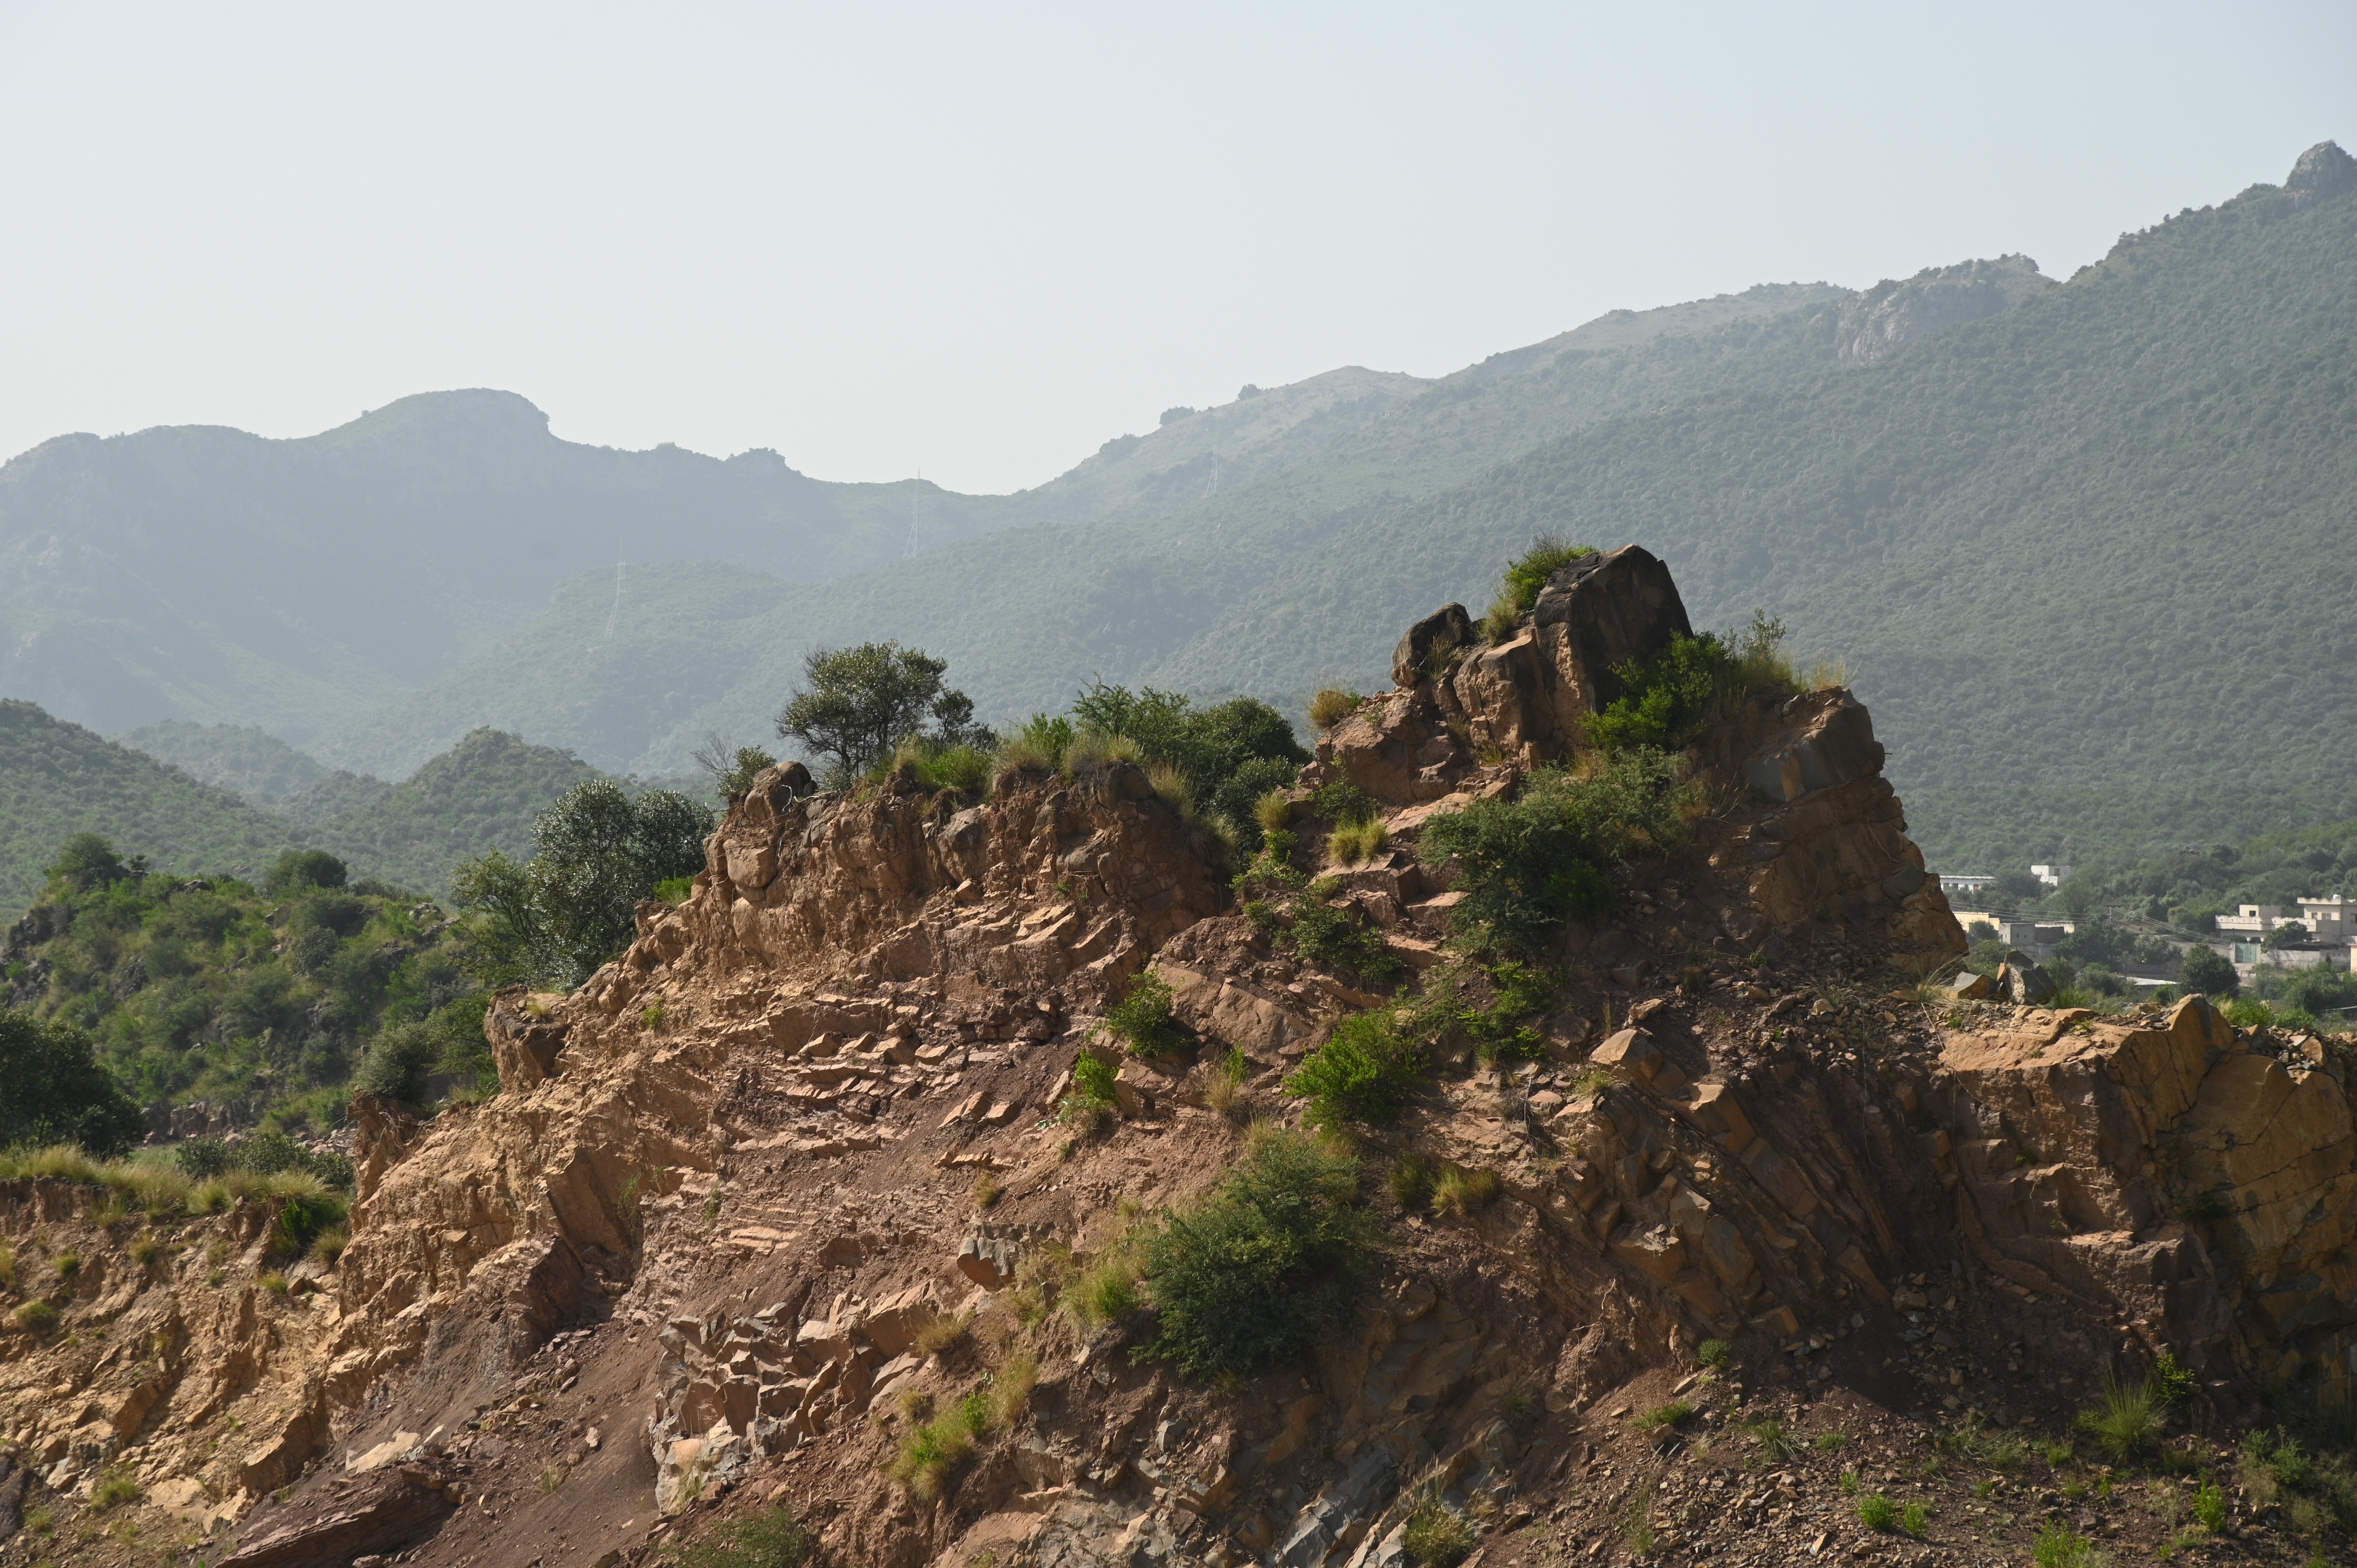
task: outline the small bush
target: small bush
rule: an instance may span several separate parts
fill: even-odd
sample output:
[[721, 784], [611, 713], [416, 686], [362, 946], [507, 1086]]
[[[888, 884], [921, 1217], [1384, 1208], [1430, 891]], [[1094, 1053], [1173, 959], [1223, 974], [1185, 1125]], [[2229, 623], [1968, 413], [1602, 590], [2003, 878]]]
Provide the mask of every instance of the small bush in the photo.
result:
[[1114, 762], [1144, 763], [1147, 757], [1145, 748], [1132, 737], [1092, 728], [1082, 728], [1077, 732], [1063, 752], [1063, 771], [1069, 776], [1102, 768]]
[[1321, 731], [1330, 729], [1349, 716], [1362, 700], [1359, 693], [1327, 688], [1316, 693], [1309, 705], [1309, 717], [1314, 726]]
[[675, 1568], [801, 1568], [811, 1557], [815, 1541], [789, 1509], [781, 1505], [716, 1526], [711, 1541], [679, 1548], [671, 1557]]
[[1458, 888], [1468, 896], [1451, 913], [1460, 931], [1478, 932], [1516, 951], [1535, 952], [1569, 921], [1591, 919], [1610, 908], [1615, 894], [1599, 867], [1669, 852], [1684, 841], [1684, 810], [1693, 797], [1674, 758], [1640, 747], [1611, 759], [1587, 777], [1577, 777], [1560, 768], [1540, 768], [1527, 778], [1516, 800], [1480, 800], [1462, 811], [1433, 816], [1424, 826], [1418, 848], [1426, 864], [1458, 863]]
[[340, 1225], [346, 1218], [345, 1205], [339, 1196], [323, 1191], [287, 1194], [274, 1222], [269, 1238], [270, 1251], [274, 1256], [299, 1257], [308, 1251], [315, 1240], [331, 1227]]
[[1485, 1170], [1473, 1170], [1452, 1165], [1441, 1174], [1434, 1185], [1431, 1202], [1436, 1212], [1463, 1217], [1494, 1200], [1500, 1189], [1500, 1180], [1494, 1173]]
[[126, 1244], [126, 1251], [133, 1261], [144, 1269], [153, 1264], [161, 1251], [160, 1243], [152, 1230], [142, 1230]]
[[1383, 849], [1387, 840], [1387, 829], [1380, 820], [1372, 820], [1362, 823], [1336, 828], [1329, 838], [1329, 856], [1337, 865], [1356, 865], [1371, 859]]
[[1695, 1408], [1684, 1401], [1674, 1400], [1662, 1405], [1640, 1413], [1633, 1423], [1638, 1431], [1657, 1432], [1674, 1429], [1682, 1425], [1693, 1416]]
[[1063, 767], [1064, 754], [1073, 739], [1074, 728], [1070, 719], [1037, 714], [1000, 743], [997, 754], [997, 771], [1002, 777], [1009, 773], [1058, 771]]
[[1702, 1366], [1714, 1371], [1722, 1370], [1733, 1363], [1731, 1346], [1723, 1339], [1713, 1338], [1703, 1341], [1697, 1349], [1697, 1360]]
[[48, 1301], [37, 1299], [20, 1305], [12, 1313], [12, 1319], [19, 1329], [31, 1334], [45, 1334], [54, 1328], [59, 1319], [59, 1310]]
[[1587, 721], [1587, 738], [1608, 755], [1642, 747], [1675, 752], [1691, 742], [1711, 723], [1733, 710], [1748, 693], [1749, 682], [1743, 661], [1714, 633], [1694, 636], [1674, 635], [1668, 647], [1652, 660], [1631, 660], [1612, 667], [1611, 673], [1623, 686], [1623, 693]]
[[1096, 1131], [1116, 1113], [1114, 1069], [1096, 1057], [1084, 1051], [1074, 1061], [1071, 1084], [1060, 1107], [1059, 1119], [1086, 1135]]
[[265, 1271], [258, 1276], [257, 1282], [263, 1289], [274, 1294], [286, 1294], [290, 1283], [283, 1274], [274, 1271]]
[[0, 1289], [14, 1289], [16, 1283], [16, 1256], [13, 1244], [4, 1239], [0, 1239]]
[[1426, 1082], [1428, 1068], [1424, 1047], [1401, 1034], [1390, 1011], [1378, 1010], [1340, 1019], [1328, 1040], [1308, 1057], [1286, 1080], [1287, 1090], [1309, 1099], [1307, 1118], [1315, 1126], [1338, 1127], [1349, 1122], [1381, 1123], [1394, 1120]]
[[1471, 1524], [1446, 1505], [1436, 1488], [1427, 1487], [1419, 1497], [1403, 1525], [1402, 1544], [1407, 1555], [1422, 1568], [1452, 1568], [1469, 1554], [1477, 1538]]
[[82, 1261], [78, 1253], [70, 1251], [58, 1252], [51, 1260], [51, 1267], [59, 1282], [70, 1282], [78, 1275]]
[[987, 1210], [997, 1202], [1003, 1191], [992, 1172], [985, 1170], [976, 1176], [971, 1191], [971, 1197], [976, 1210]]
[[692, 876], [677, 876], [658, 882], [653, 890], [654, 897], [674, 908], [684, 905], [694, 894], [694, 880]]
[[1144, 1273], [1158, 1317], [1148, 1355], [1171, 1361], [1189, 1376], [1248, 1375], [1302, 1355], [1347, 1314], [1373, 1262], [1376, 1237], [1372, 1219], [1356, 1201], [1359, 1170], [1355, 1158], [1327, 1151], [1304, 1134], [1269, 1128], [1252, 1139], [1242, 1160], [1206, 1198], [1169, 1215], [1143, 1238]]
[[1127, 1318], [1144, 1305], [1141, 1280], [1146, 1263], [1135, 1238], [1125, 1230], [1110, 1240], [1094, 1256], [1078, 1269], [1062, 1299], [1065, 1312], [1080, 1328], [1088, 1332]]
[[2157, 1359], [2147, 1378], [2147, 1385], [2158, 1403], [2165, 1409], [2172, 1409], [2181, 1404], [2190, 1397], [2194, 1380], [2192, 1373], [2179, 1363], [2172, 1352], [2163, 1351]]
[[1298, 951], [1307, 959], [1381, 980], [1399, 974], [1404, 965], [1391, 951], [1381, 931], [1366, 923], [1353, 912], [1335, 908], [1325, 900], [1331, 883], [1312, 884], [1306, 897], [1294, 903], [1291, 934]]
[[1376, 803], [1366, 792], [1349, 781], [1338, 779], [1321, 786], [1311, 798], [1310, 806], [1313, 813], [1340, 826], [1356, 826], [1374, 820], [1378, 813]]
[[2213, 1535], [2222, 1532], [2225, 1526], [2227, 1515], [2227, 1499], [2222, 1488], [2213, 1482], [2205, 1481], [2196, 1487], [2191, 1506], [2191, 1513], [2196, 1522]]
[[1110, 1008], [1104, 1017], [1105, 1027], [1123, 1041], [1131, 1054], [1145, 1057], [1159, 1057], [1173, 1054], [1185, 1044], [1184, 1033], [1175, 1021], [1175, 991], [1163, 978], [1149, 969], [1140, 971], [1129, 983], [1123, 1001]]
[[1571, 544], [1554, 535], [1543, 534], [1534, 538], [1530, 549], [1507, 565], [1500, 591], [1481, 621], [1480, 628], [1485, 639], [1494, 644], [1510, 639], [1521, 618], [1530, 612], [1538, 596], [1555, 571], [1596, 552], [1591, 546]]
[[1282, 789], [1271, 789], [1258, 797], [1254, 803], [1254, 818], [1265, 833], [1272, 834], [1288, 830], [1292, 820], [1294, 803], [1288, 791]]
[[1857, 1511], [1860, 1523], [1869, 1530], [1887, 1533], [1897, 1526], [1900, 1509], [1885, 1494], [1876, 1493], [1861, 1498], [1857, 1505]]

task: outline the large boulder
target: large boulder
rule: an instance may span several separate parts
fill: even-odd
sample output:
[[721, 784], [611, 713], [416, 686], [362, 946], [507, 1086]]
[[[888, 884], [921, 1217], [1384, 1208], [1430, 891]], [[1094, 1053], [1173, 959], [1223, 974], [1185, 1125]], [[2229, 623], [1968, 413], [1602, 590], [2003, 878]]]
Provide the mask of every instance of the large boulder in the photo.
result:
[[1397, 687], [1411, 690], [1441, 672], [1435, 665], [1446, 660], [1451, 651], [1470, 646], [1475, 639], [1472, 621], [1462, 605], [1451, 603], [1415, 624], [1397, 644], [1393, 661], [1393, 677]]

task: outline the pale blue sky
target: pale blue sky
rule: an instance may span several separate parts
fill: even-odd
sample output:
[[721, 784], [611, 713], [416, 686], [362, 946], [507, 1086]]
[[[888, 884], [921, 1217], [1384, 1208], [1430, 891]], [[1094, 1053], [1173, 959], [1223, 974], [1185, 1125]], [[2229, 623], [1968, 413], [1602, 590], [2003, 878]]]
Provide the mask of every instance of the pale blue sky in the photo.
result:
[[1035, 485], [1172, 403], [1203, 404], [1350, 362], [1435, 375], [1597, 316], [1773, 281], [1828, 279], [1855, 286], [1969, 256], [2024, 250], [2057, 276], [2097, 257], [2121, 231], [2282, 175], [2315, 140], [2357, 141], [2357, 5], [2329, 3], [1557, 5], [57, 5], [0, 0], [0, 456], [59, 433], [196, 422], [305, 435], [416, 390], [487, 384], [525, 393], [572, 439], [726, 453], [764, 445], [823, 478], [929, 478], [964, 490]]

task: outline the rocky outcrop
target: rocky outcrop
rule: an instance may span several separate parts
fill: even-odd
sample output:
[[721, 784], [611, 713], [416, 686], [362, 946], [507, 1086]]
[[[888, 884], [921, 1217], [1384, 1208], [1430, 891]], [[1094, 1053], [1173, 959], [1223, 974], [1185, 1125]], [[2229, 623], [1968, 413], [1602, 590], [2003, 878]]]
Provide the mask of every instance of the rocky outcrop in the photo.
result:
[[2009, 254], [1991, 260], [1974, 260], [1950, 266], [1929, 268], [1907, 280], [1886, 280], [1838, 306], [1835, 332], [1835, 356], [1846, 364], [1871, 364], [1915, 339], [1989, 317], [2055, 285], [2038, 273], [2035, 262], [2024, 255]]
[[2284, 188], [2295, 210], [2330, 200], [2357, 188], [2357, 161], [2332, 141], [2325, 141], [2305, 151], [2295, 163]]

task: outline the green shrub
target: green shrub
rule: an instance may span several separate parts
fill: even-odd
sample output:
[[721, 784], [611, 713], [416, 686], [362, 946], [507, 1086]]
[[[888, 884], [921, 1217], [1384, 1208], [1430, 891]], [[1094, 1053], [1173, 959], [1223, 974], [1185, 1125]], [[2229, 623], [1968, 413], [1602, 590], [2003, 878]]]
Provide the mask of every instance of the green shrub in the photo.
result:
[[1000, 742], [996, 757], [999, 773], [1051, 772], [1061, 769], [1065, 752], [1073, 738], [1074, 728], [1070, 719], [1037, 714]]
[[1508, 564], [1500, 591], [1483, 618], [1480, 628], [1485, 639], [1493, 644], [1510, 639], [1520, 618], [1530, 612], [1540, 592], [1555, 572], [1579, 559], [1597, 553], [1592, 546], [1571, 544], [1552, 534], [1535, 536], [1529, 550]]
[[1462, 811], [1434, 816], [1424, 826], [1418, 851], [1428, 865], [1458, 864], [1457, 888], [1468, 895], [1451, 913], [1460, 930], [1479, 932], [1515, 951], [1537, 951], [1566, 922], [1596, 918], [1609, 908], [1615, 895], [1600, 866], [1668, 853], [1685, 839], [1682, 812], [1693, 796], [1675, 758], [1641, 747], [1611, 757], [1591, 777], [1577, 778], [1561, 768], [1542, 768], [1527, 777], [1516, 800], [1480, 800]]
[[655, 898], [674, 908], [682, 907], [692, 897], [694, 890], [694, 877], [685, 875], [667, 878], [656, 884], [652, 893]]
[[79, 1254], [70, 1251], [57, 1253], [51, 1260], [52, 1271], [60, 1282], [70, 1282], [77, 1276], [81, 1269], [81, 1260]]
[[2233, 998], [2239, 993], [2241, 983], [2239, 973], [2233, 962], [2224, 956], [2207, 947], [2196, 945], [2188, 950], [2179, 972], [2179, 983], [2187, 993]]
[[1727, 1340], [1712, 1338], [1703, 1341], [1697, 1349], [1697, 1360], [1702, 1366], [1714, 1371], [1722, 1370], [1732, 1363], [1732, 1348]]
[[1109, 1009], [1104, 1018], [1105, 1027], [1121, 1039], [1131, 1053], [1144, 1057], [1164, 1057], [1179, 1050], [1185, 1043], [1185, 1033], [1175, 1021], [1175, 991], [1157, 974], [1149, 969], [1139, 972], [1129, 983], [1123, 1000]]
[[95, 1484], [91, 1494], [91, 1506], [101, 1510], [108, 1509], [137, 1499], [141, 1490], [135, 1475], [118, 1470], [108, 1473]]
[[1342, 827], [1355, 826], [1376, 820], [1378, 809], [1373, 800], [1357, 786], [1346, 780], [1333, 780], [1322, 786], [1310, 797], [1312, 813]]
[[1856, 1508], [1860, 1523], [1869, 1530], [1887, 1533], [1897, 1525], [1899, 1517], [1898, 1507], [1885, 1494], [1877, 1493], [1862, 1498]]
[[344, 1222], [346, 1207], [340, 1197], [323, 1191], [313, 1194], [289, 1194], [281, 1205], [270, 1232], [269, 1251], [275, 1256], [299, 1257], [308, 1251], [316, 1239], [329, 1229]]
[[1422, 1045], [1402, 1034], [1391, 1012], [1380, 1010], [1348, 1016], [1337, 1023], [1329, 1039], [1306, 1058], [1285, 1082], [1288, 1090], [1309, 1100], [1306, 1119], [1314, 1126], [1339, 1127], [1349, 1122], [1381, 1123], [1394, 1120], [1426, 1081], [1429, 1066]]
[[2223, 1530], [2227, 1516], [2227, 1499], [2222, 1487], [2212, 1481], [2204, 1481], [2196, 1489], [2191, 1505], [2191, 1512], [2195, 1521], [2211, 1533], [2217, 1534]]
[[288, 850], [280, 855], [264, 880], [264, 890], [274, 897], [309, 888], [339, 889], [347, 886], [348, 869], [344, 861], [322, 850]]
[[2174, 1408], [2181, 1404], [2190, 1397], [2194, 1380], [2192, 1373], [2179, 1363], [2172, 1352], [2163, 1350], [2156, 1359], [2147, 1379], [2147, 1385], [2158, 1403], [2164, 1409]]
[[780, 1505], [718, 1525], [707, 1542], [682, 1546], [671, 1554], [670, 1561], [677, 1568], [799, 1568], [810, 1559], [815, 1544], [813, 1536], [798, 1522], [790, 1508]]
[[1355, 911], [1337, 908], [1326, 901], [1332, 884], [1320, 880], [1293, 903], [1290, 936], [1303, 958], [1377, 979], [1389, 979], [1400, 973], [1405, 965], [1391, 950], [1381, 930], [1363, 920]]
[[1255, 798], [1253, 811], [1254, 821], [1266, 833], [1274, 833], [1286, 830], [1292, 819], [1294, 803], [1288, 792], [1281, 788], [1272, 788]]
[[1243, 1159], [1206, 1198], [1170, 1214], [1143, 1238], [1144, 1273], [1157, 1316], [1148, 1355], [1171, 1361], [1188, 1376], [1247, 1375], [1301, 1356], [1346, 1316], [1373, 1262], [1376, 1242], [1373, 1218], [1357, 1202], [1358, 1164], [1347, 1154], [1329, 1153], [1308, 1135], [1269, 1128], [1253, 1138]]
[[1561, 973], [1543, 964], [1506, 960], [1484, 969], [1494, 993], [1489, 1005], [1461, 1008], [1454, 1016], [1472, 1040], [1477, 1056], [1486, 1062], [1541, 1060], [1546, 1054], [1544, 1037], [1523, 1020], [1542, 1012], [1552, 1003], [1561, 984]]
[[20, 1305], [12, 1314], [13, 1320], [20, 1330], [36, 1335], [45, 1334], [54, 1328], [59, 1318], [59, 1310], [47, 1300], [34, 1300]]
[[1910, 1536], [1920, 1539], [1926, 1530], [1932, 1511], [1929, 1505], [1920, 1500], [1910, 1500], [1901, 1508], [1899, 1522], [1900, 1530]]
[[1713, 633], [1695, 636], [1674, 635], [1668, 647], [1651, 660], [1630, 660], [1612, 667], [1611, 673], [1623, 686], [1623, 693], [1588, 718], [1586, 728], [1589, 742], [1609, 754], [1641, 747], [1674, 751], [1690, 743], [1711, 723], [1732, 710], [1748, 692], [1748, 678], [1742, 661]]
[[1074, 1126], [1084, 1134], [1094, 1132], [1116, 1112], [1114, 1069], [1099, 1058], [1084, 1051], [1074, 1061], [1071, 1085], [1060, 1105], [1060, 1120]]
[[987, 1430], [989, 1405], [985, 1395], [972, 1394], [934, 1420], [916, 1427], [902, 1441], [897, 1455], [888, 1466], [888, 1474], [920, 1500], [930, 1501], [942, 1495], [952, 1477], [971, 1455], [975, 1443]]

